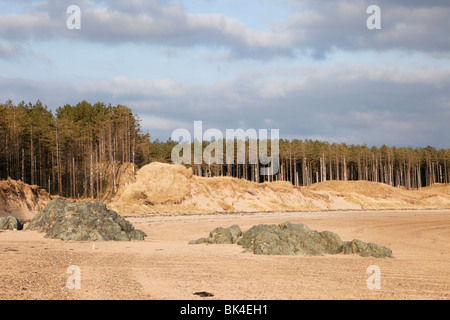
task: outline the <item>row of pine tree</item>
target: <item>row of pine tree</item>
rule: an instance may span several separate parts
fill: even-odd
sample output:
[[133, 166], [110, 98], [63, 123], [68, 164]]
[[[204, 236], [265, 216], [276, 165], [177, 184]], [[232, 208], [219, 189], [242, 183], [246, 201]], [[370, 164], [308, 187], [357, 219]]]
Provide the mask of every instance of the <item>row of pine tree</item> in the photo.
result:
[[[154, 161], [170, 163], [172, 150], [176, 143], [170, 139], [166, 141], [152, 140], [149, 133], [142, 132], [139, 117], [128, 107], [123, 105], [111, 106], [100, 102], [93, 104], [83, 101], [75, 105], [65, 105], [52, 112], [38, 100], [35, 104], [22, 102], [16, 105], [9, 100], [0, 106], [0, 180], [9, 178], [40, 186], [52, 194], [75, 198], [102, 198], [106, 193], [113, 194], [117, 191], [117, 180], [120, 169], [124, 164], [129, 165], [134, 172], [144, 165]], [[272, 175], [260, 175], [262, 164], [249, 164], [249, 141], [241, 142], [245, 150], [245, 164], [231, 164], [188, 164], [196, 175], [208, 177], [219, 176], [230, 176], [258, 182], [271, 181], [289, 181], [298, 187], [329, 180], [364, 180], [378, 182], [409, 189], [450, 182], [450, 149], [399, 147], [355, 145], [340, 144], [308, 140], [279, 140], [279, 170]], [[238, 142], [234, 141], [235, 158], [238, 154]], [[209, 143], [203, 142], [202, 151]]]

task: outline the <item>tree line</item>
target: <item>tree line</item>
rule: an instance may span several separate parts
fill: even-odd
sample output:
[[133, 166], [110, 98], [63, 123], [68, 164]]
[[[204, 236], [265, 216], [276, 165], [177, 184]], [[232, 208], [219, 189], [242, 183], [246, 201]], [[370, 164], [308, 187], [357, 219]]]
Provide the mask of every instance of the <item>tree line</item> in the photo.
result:
[[[244, 164], [215, 164], [191, 164], [194, 174], [207, 177], [222, 176], [229, 176], [246, 179], [256, 182], [275, 181], [287, 181], [296, 186], [307, 186], [312, 184], [331, 180], [348, 181], [363, 180], [382, 183], [397, 187], [403, 187], [407, 189], [416, 189], [438, 183], [450, 183], [450, 149], [439, 149], [429, 146], [424, 148], [375, 146], [369, 148], [366, 144], [360, 145], [351, 145], [309, 140], [293, 140], [279, 139], [279, 164], [278, 171], [272, 175], [261, 175], [259, 171], [262, 164], [250, 164], [248, 158], [252, 147], [248, 140], [244, 142], [246, 160]], [[236, 140], [234, 144], [236, 158], [238, 142]], [[227, 142], [222, 140], [223, 147], [225, 151]], [[271, 151], [270, 140], [267, 149]], [[208, 143], [203, 143], [204, 151]]]
[[139, 118], [126, 106], [120, 105], [114, 106], [101, 103], [92, 104], [83, 101], [75, 105], [65, 105], [56, 109], [55, 114], [39, 101], [33, 104], [22, 102], [16, 105], [10, 100], [0, 106], [0, 134], [1, 144], [0, 159], [0, 179], [10, 178], [45, 188], [49, 193], [74, 198], [100, 198], [107, 193], [114, 193], [116, 188], [116, 180], [121, 164], [130, 163], [133, 167], [143, 165], [147, 159], [149, 135], [141, 132]]
[[[65, 105], [56, 109], [54, 113], [39, 101], [33, 104], [22, 102], [16, 105], [9, 100], [0, 105], [0, 179], [12, 178], [45, 188], [50, 194], [74, 198], [93, 198], [102, 199], [105, 195], [117, 192], [117, 181], [120, 170], [125, 164], [133, 171], [153, 161], [171, 163], [171, 153], [176, 143], [170, 139], [166, 141], [152, 140], [150, 134], [142, 132], [139, 117], [133, 113], [129, 107], [122, 105], [113, 106], [100, 102], [93, 104], [83, 101], [73, 105]], [[365, 145], [351, 145], [309, 140], [290, 140], [280, 139], [279, 144], [279, 170], [272, 175], [260, 175], [261, 162], [250, 163], [249, 158], [252, 145], [249, 141], [233, 141], [235, 160], [240, 151], [245, 151], [245, 163], [218, 163], [186, 164], [196, 175], [206, 177], [227, 176], [245, 179], [256, 182], [273, 181], [288, 181], [297, 186], [307, 186], [314, 183], [332, 180], [350, 181], [355, 180], [367, 180], [409, 189], [450, 182], [450, 149], [399, 147], [369, 147]], [[202, 142], [203, 152], [208, 146], [208, 142]], [[225, 151], [227, 142], [222, 141]], [[190, 144], [194, 151], [194, 143]]]

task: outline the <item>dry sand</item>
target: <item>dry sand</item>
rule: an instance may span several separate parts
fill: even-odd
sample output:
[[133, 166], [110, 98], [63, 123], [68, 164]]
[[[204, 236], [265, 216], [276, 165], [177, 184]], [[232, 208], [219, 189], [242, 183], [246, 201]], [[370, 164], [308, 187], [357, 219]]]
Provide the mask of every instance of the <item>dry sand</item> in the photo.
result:
[[126, 182], [119, 182], [119, 191], [108, 203], [109, 207], [122, 215], [129, 215], [140, 216], [155, 213], [179, 214], [220, 213], [294, 211], [352, 210], [357, 209], [371, 210], [380, 209], [450, 209], [450, 184], [439, 184], [417, 190], [408, 190], [374, 182], [364, 181], [330, 181], [314, 184], [307, 187], [297, 187], [288, 182], [279, 181], [260, 183], [251, 182], [247, 180], [228, 177], [215, 177], [211, 178], [199, 177], [192, 174], [192, 169], [180, 165], [166, 164], [154, 162], [141, 168], [137, 172], [135, 180], [130, 179]]
[[[135, 227], [146, 232], [148, 236], [144, 242], [100, 242], [95, 244], [95, 250], [92, 242], [63, 242], [59, 240], [45, 239], [42, 234], [30, 231], [0, 231], [0, 299], [162, 299], [166, 300], [191, 299], [268, 299], [272, 300], [295, 299], [450, 299], [450, 210], [415, 211], [358, 211], [225, 214], [170, 216], [157, 215], [149, 217], [129, 218]], [[260, 256], [243, 252], [239, 245], [188, 245], [188, 241], [206, 236], [210, 231], [219, 226], [227, 227], [237, 223], [244, 231], [258, 223], [280, 223], [286, 221], [304, 224], [318, 231], [329, 230], [335, 232], [344, 240], [359, 239], [366, 242], [372, 242], [392, 248], [394, 258], [380, 259], [341, 254], [316, 257], [292, 256]], [[370, 265], [378, 265], [381, 272], [381, 290], [369, 290], [366, 281], [370, 275], [365, 272]], [[81, 289], [68, 289], [65, 284], [69, 276], [66, 272], [70, 265], [79, 266], [81, 271]], [[199, 291], [205, 291], [214, 294], [209, 298], [201, 298], [192, 294]]]

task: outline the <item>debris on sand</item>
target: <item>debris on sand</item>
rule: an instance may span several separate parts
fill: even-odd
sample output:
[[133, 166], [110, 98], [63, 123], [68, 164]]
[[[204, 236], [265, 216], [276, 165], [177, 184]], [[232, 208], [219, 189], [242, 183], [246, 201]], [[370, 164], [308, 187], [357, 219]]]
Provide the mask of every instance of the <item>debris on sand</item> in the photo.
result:
[[215, 295], [213, 294], [208, 292], [202, 291], [200, 292], [196, 292], [192, 294], [195, 295], [202, 297], [212, 297]]
[[46, 238], [60, 239], [66, 241], [107, 241], [111, 240], [118, 241], [144, 240], [146, 234], [139, 230], [135, 230], [131, 223], [123, 218], [114, 211], [108, 210], [105, 204], [84, 202], [73, 203], [65, 200], [54, 199], [42, 210], [36, 214], [26, 229], [45, 233]]
[[[392, 257], [392, 251], [388, 248], [372, 243], [366, 243], [359, 240], [346, 241], [342, 241], [338, 235], [329, 231], [320, 232], [313, 230], [302, 224], [293, 224], [288, 221], [278, 225], [266, 225], [262, 224], [254, 226], [242, 234], [238, 239], [234, 239], [233, 242], [229, 241], [228, 229], [221, 228], [217, 228], [211, 232], [209, 238], [203, 238], [189, 242], [190, 244], [211, 243], [235, 243], [242, 246], [245, 250], [244, 252], [251, 252], [262, 255], [296, 255], [315, 256], [327, 254], [359, 254], [364, 257], [370, 256], [379, 258], [386, 257]], [[239, 226], [232, 226], [231, 228], [240, 230]]]
[[20, 220], [13, 216], [7, 216], [9, 217], [4, 217], [0, 218], [0, 230], [22, 230], [23, 228], [23, 224]]

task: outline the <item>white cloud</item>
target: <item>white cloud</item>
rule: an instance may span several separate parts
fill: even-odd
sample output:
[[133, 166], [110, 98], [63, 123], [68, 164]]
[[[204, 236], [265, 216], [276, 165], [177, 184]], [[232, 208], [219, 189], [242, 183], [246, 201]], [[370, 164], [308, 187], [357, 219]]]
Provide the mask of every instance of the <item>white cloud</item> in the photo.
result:
[[416, 2], [382, 1], [382, 30], [369, 31], [365, 24], [367, 17], [366, 10], [370, 0], [348, 1], [302, 1], [308, 5], [306, 10], [300, 6], [285, 20], [273, 22], [272, 29], [265, 31], [249, 28], [240, 20], [218, 13], [188, 13], [179, 3], [153, 0], [147, 1], [111, 1], [106, 3], [86, 0], [82, 0], [82, 29], [77, 33], [67, 31], [65, 27], [66, 14], [63, 6], [71, 1], [48, 0], [39, 2], [23, 13], [0, 15], [0, 38], [15, 41], [35, 39], [73, 38], [82, 41], [93, 41], [106, 44], [137, 43], [175, 47], [197, 46], [222, 47], [230, 52], [229, 58], [244, 57], [258, 59], [266, 59], [278, 56], [291, 57], [299, 53], [322, 57], [335, 50], [355, 51], [362, 50], [372, 50], [379, 51], [396, 49], [425, 52], [436, 54], [450, 51], [450, 19], [450, 6], [443, 3], [432, 7], [425, 4], [420, 5]]
[[152, 130], [159, 130], [168, 132], [172, 131], [176, 128], [190, 128], [192, 125], [192, 123], [183, 121], [178, 121], [166, 118], [148, 115], [143, 117], [142, 116], [142, 120], [141, 125], [146, 128], [148, 128]]
[[88, 94], [92, 93], [108, 95], [116, 98], [125, 96], [129, 97], [133, 96], [157, 98], [164, 97], [179, 97], [185, 95], [186, 91], [186, 86], [183, 84], [170, 79], [156, 79], [152, 80], [138, 79], [132, 79], [122, 75], [109, 80], [92, 81], [80, 85], [78, 89], [83, 93]]
[[[67, 103], [74, 104], [84, 99], [93, 103], [100, 101], [107, 103], [129, 105], [143, 120], [144, 129], [149, 130], [152, 136], [167, 139], [173, 130], [181, 127], [188, 128], [196, 120], [203, 120], [205, 127], [223, 130], [227, 128], [278, 128], [282, 137], [316, 137], [332, 142], [402, 145], [425, 146], [429, 144], [439, 147], [447, 146], [450, 133], [448, 113], [448, 102], [450, 98], [450, 70], [435, 67], [421, 70], [395, 69], [336, 63], [327, 68], [314, 67], [271, 70], [262, 69], [247, 73], [231, 81], [223, 81], [208, 85], [193, 85], [168, 79], [136, 79], [125, 76], [73, 85], [62, 83], [39, 82], [22, 79], [0, 78], [0, 96], [13, 99], [16, 103], [22, 100], [33, 102], [39, 99], [53, 108]], [[438, 82], [430, 80], [430, 74], [438, 74]], [[250, 82], [252, 75], [256, 80]]]
[[4, 44], [0, 42], [0, 57], [6, 58], [7, 59], [15, 57], [22, 54], [23, 52], [23, 48], [20, 46], [16, 44]]
[[[51, 61], [56, 70], [63, 60], [51, 55], [50, 50], [43, 55], [32, 47], [33, 43], [45, 44], [42, 39], [52, 39], [58, 46], [58, 39], [72, 39], [83, 43], [87, 49], [82, 58], [91, 57], [89, 49], [101, 50], [103, 45], [112, 51], [131, 42], [130, 50], [156, 45], [154, 52], [164, 53], [164, 59], [156, 59], [155, 64], [174, 58], [177, 66], [191, 63], [194, 50], [185, 55], [192, 48], [202, 47], [203, 64], [197, 60], [181, 72], [198, 70], [200, 75], [207, 68], [229, 68], [226, 80], [242, 65], [244, 70], [232, 80], [222, 81], [218, 72], [205, 84], [193, 84], [159, 76], [156, 80], [138, 76], [143, 59], [133, 61], [135, 51], [110, 61], [127, 60], [123, 65], [135, 67], [139, 71], [127, 73], [126, 66], [117, 71], [113, 64], [107, 74], [118, 75], [110, 78], [100, 73], [106, 70], [104, 65], [97, 69], [91, 60], [92, 73], [81, 79], [104, 79], [77, 83], [39, 81], [43, 67], [27, 80], [0, 75], [0, 97], [11, 98], [16, 102], [41, 100], [53, 108], [68, 103], [73, 104], [85, 99], [93, 103], [100, 101], [115, 104], [126, 104], [142, 117], [144, 127], [154, 135], [167, 138], [173, 129], [190, 125], [195, 120], [203, 120], [206, 127], [227, 128], [279, 128], [284, 137], [317, 137], [328, 141], [377, 144], [431, 144], [446, 145], [449, 130], [450, 73], [448, 58], [450, 54], [450, 8], [444, 1], [415, 1], [379, 0], [382, 9], [383, 29], [374, 33], [365, 27], [367, 0], [347, 1], [294, 1], [291, 17], [274, 23], [265, 31], [249, 28], [243, 21], [221, 14], [187, 12], [179, 3], [171, 1], [112, 0], [107, 2], [79, 0], [82, 11], [82, 30], [73, 32], [65, 28], [66, 8], [72, 0], [24, 1], [24, 13], [0, 14], [0, 58], [8, 59], [25, 53]], [[279, 59], [269, 63], [242, 60], [235, 64], [233, 59], [246, 58], [267, 60], [278, 57], [292, 57], [302, 54], [323, 58], [330, 52], [342, 51], [359, 52], [363, 56], [369, 51], [378, 51], [382, 55], [396, 49], [398, 61], [375, 61], [356, 63], [357, 53], [345, 56], [342, 62]], [[442, 65], [435, 61], [427, 66], [427, 54], [441, 58]], [[414, 62], [414, 52], [426, 52]], [[410, 57], [410, 63], [403, 63], [401, 55]]]

